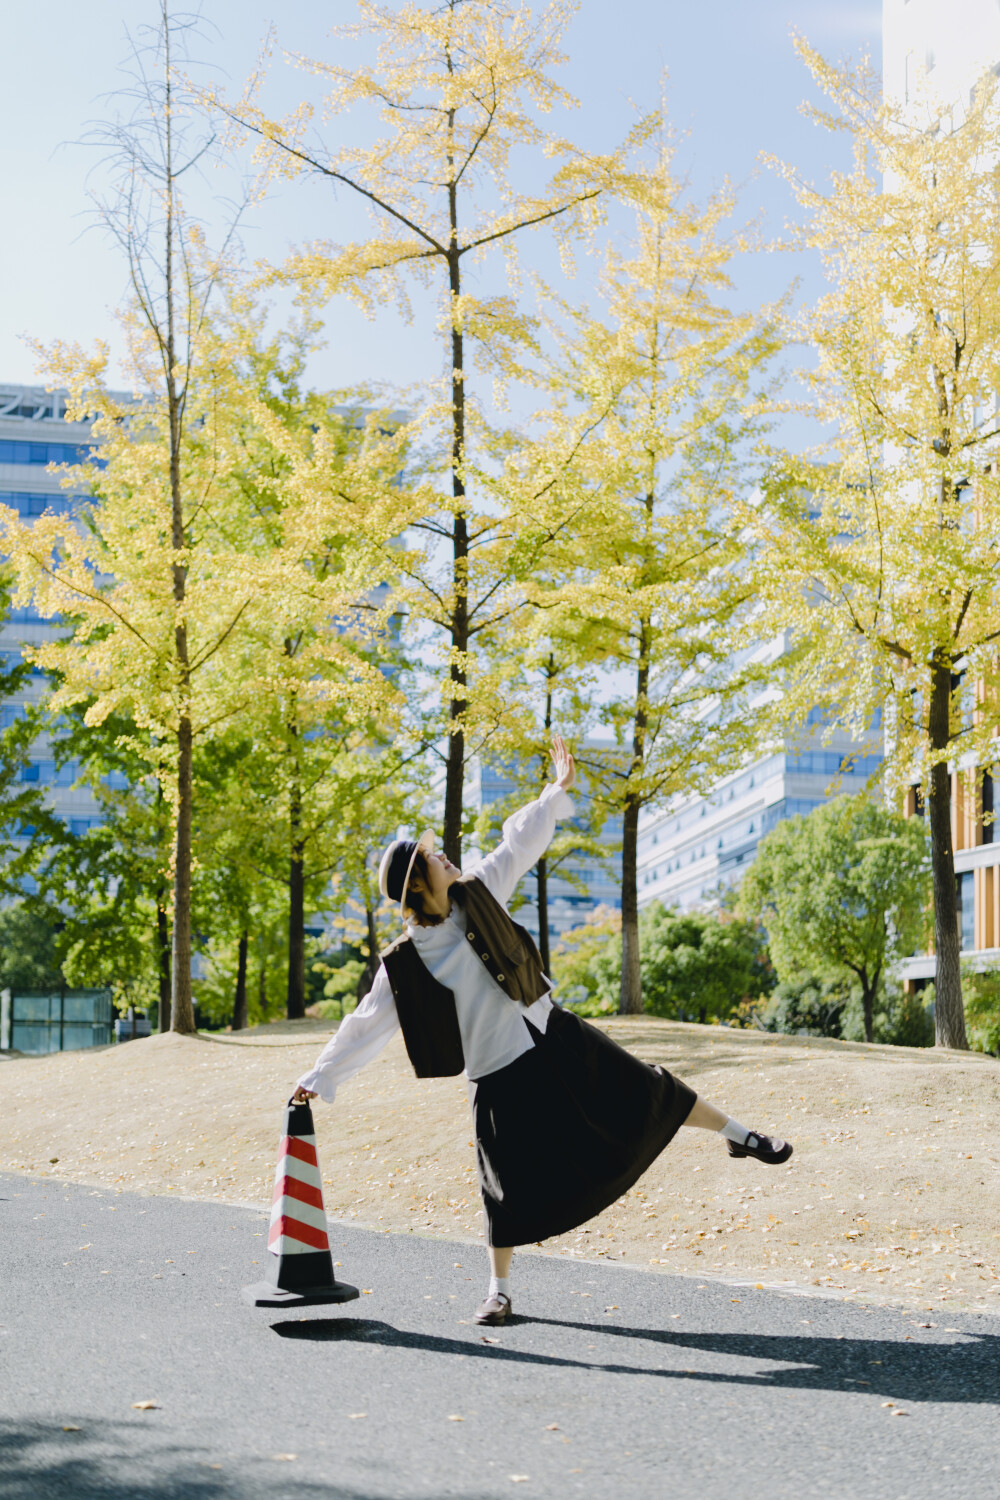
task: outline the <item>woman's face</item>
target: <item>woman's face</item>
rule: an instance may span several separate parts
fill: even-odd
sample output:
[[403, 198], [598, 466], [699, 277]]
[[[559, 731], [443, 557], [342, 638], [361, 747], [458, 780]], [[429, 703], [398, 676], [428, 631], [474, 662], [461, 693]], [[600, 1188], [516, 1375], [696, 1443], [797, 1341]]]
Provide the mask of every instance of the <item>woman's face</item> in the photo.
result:
[[449, 888], [461, 877], [461, 870], [450, 862], [442, 852], [425, 852], [426, 881], [415, 872], [411, 879], [411, 884], [415, 890], [425, 890], [434, 905], [445, 902]]

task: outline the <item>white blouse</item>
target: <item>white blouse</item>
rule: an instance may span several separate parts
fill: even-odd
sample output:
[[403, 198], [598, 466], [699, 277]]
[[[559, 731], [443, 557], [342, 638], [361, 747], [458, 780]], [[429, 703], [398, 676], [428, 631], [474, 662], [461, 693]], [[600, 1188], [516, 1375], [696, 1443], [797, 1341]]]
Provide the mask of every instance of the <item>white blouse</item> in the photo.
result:
[[[489, 974], [465, 938], [463, 910], [454, 902], [448, 917], [438, 926], [406, 925], [405, 930], [431, 974], [454, 994], [468, 1077], [474, 1080], [501, 1069], [532, 1048], [533, 1041], [525, 1020], [530, 1008], [511, 999]], [[385, 966], [380, 964], [372, 989], [345, 1019], [312, 1068], [298, 1080], [298, 1086], [314, 1092], [331, 1103], [339, 1086], [382, 1052], [400, 1026]], [[505, 908], [519, 880], [544, 853], [552, 839], [557, 818], [570, 815], [573, 805], [567, 793], [551, 782], [539, 798], [505, 820], [501, 844], [468, 872], [482, 881]], [[544, 1034], [552, 1006], [551, 989], [530, 1007], [531, 1026]]]

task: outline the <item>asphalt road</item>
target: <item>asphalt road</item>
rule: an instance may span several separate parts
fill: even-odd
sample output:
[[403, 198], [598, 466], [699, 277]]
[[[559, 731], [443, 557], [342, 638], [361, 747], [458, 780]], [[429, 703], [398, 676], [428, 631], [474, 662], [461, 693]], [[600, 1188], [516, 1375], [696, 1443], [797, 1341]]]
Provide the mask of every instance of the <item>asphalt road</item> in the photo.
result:
[[0, 1175], [0, 1488], [5, 1500], [379, 1500], [517, 1497], [662, 1497], [666, 1500], [922, 1500], [994, 1500], [1000, 1490], [1000, 1321], [980, 1315], [909, 1313], [530, 1255], [514, 1259], [514, 1325], [482, 1330], [470, 1318], [485, 1286], [483, 1249], [444, 1241], [333, 1227], [332, 1241], [343, 1278], [371, 1291], [343, 1308], [277, 1313], [242, 1305], [239, 1287], [260, 1278], [265, 1262], [264, 1216], [256, 1211]]

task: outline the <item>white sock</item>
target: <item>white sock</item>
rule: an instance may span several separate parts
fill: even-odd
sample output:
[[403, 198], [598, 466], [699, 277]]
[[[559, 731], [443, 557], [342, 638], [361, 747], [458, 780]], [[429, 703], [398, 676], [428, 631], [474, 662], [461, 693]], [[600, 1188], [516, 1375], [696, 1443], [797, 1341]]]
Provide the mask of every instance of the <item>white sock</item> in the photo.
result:
[[729, 1117], [719, 1133], [725, 1138], [739, 1145], [744, 1145], [749, 1135], [755, 1133]]
[[498, 1295], [503, 1295], [510, 1301], [510, 1281], [509, 1277], [501, 1278], [491, 1275], [488, 1296], [491, 1298]]

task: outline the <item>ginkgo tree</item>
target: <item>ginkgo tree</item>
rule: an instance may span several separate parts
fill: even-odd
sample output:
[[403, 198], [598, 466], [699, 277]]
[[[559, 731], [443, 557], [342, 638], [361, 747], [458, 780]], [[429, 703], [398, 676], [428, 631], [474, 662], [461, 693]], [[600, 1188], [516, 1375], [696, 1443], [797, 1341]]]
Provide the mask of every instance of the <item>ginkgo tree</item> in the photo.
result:
[[[66, 632], [37, 651], [37, 659], [60, 674], [51, 709], [82, 703], [91, 724], [119, 712], [137, 724], [136, 753], [145, 754], [173, 809], [172, 1028], [192, 1031], [191, 918], [195, 742], [248, 713], [266, 688], [254, 663], [261, 639], [283, 640], [307, 607], [314, 618], [334, 619], [375, 587], [384, 570], [386, 535], [398, 532], [396, 489], [381, 481], [376, 489], [296, 483], [276, 536], [256, 504], [261, 485], [246, 480], [256, 454], [247, 441], [248, 421], [272, 432], [282, 419], [261, 397], [271, 370], [259, 351], [262, 310], [242, 289], [228, 238], [216, 252], [181, 197], [180, 180], [207, 149], [207, 139], [186, 134], [193, 100], [174, 63], [178, 25], [163, 2], [159, 25], [136, 47], [136, 113], [110, 129], [116, 174], [101, 213], [128, 262], [131, 292], [122, 311], [125, 378], [134, 396], [111, 389], [107, 348], [88, 353], [63, 343], [39, 352], [49, 381], [67, 387], [69, 419], [91, 418], [96, 449], [89, 462], [66, 479], [92, 496], [77, 515], [44, 515], [28, 527], [9, 508], [0, 508], [0, 544], [10, 557], [20, 599], [33, 598], [40, 614], [64, 620]], [[335, 629], [326, 632], [320, 653], [341, 668], [326, 674], [325, 689], [362, 718], [383, 701], [387, 680]], [[311, 445], [314, 472], [323, 469], [327, 439], [306, 422], [298, 441]], [[340, 563], [320, 574], [314, 565], [317, 550], [334, 538]], [[375, 573], [365, 570], [370, 556], [379, 558]]]
[[816, 702], [860, 736], [878, 721], [885, 726], [889, 796], [921, 783], [930, 826], [937, 969], [935, 1020], [938, 1045], [965, 1047], [952, 820], [952, 777], [976, 797], [974, 765], [993, 764], [1000, 713], [996, 665], [1000, 634], [1000, 432], [995, 415], [1000, 383], [1000, 98], [994, 78], [986, 78], [963, 109], [947, 107], [926, 93], [906, 104], [882, 97], [880, 81], [871, 71], [836, 69], [800, 42], [800, 52], [830, 101], [829, 111], [816, 110], [818, 123], [851, 133], [854, 166], [818, 189], [786, 169], [805, 212], [804, 240], [823, 254], [831, 290], [802, 316], [795, 333], [816, 352], [807, 403], [832, 437], [804, 458], [777, 458], [763, 504], [746, 512], [756, 551], [756, 583], [797, 644], [787, 659], [787, 711], [794, 718]]
[[[405, 461], [406, 429], [396, 414], [364, 402], [358, 393], [305, 391], [301, 385], [310, 337], [307, 323], [296, 349], [285, 349], [285, 339], [259, 340], [248, 362], [259, 394], [242, 415], [246, 464], [241, 476], [242, 493], [274, 558], [283, 556], [292, 541], [297, 571], [277, 610], [249, 628], [252, 703], [239, 719], [247, 750], [233, 769], [261, 877], [280, 880], [288, 892], [287, 1014], [293, 1019], [304, 1014], [306, 982], [304, 926], [308, 892], [314, 899], [336, 871], [345, 829], [356, 829], [366, 795], [374, 796], [414, 753], [403, 734], [396, 749], [388, 747], [406, 706], [395, 597], [390, 587], [400, 550], [392, 546], [422, 495], [398, 483]], [[349, 681], [366, 681], [366, 691], [344, 699], [345, 667]]]
[[[473, 272], [494, 249], [504, 253], [510, 287], [516, 284], [516, 250], [527, 230], [550, 229], [566, 251], [593, 227], [625, 156], [588, 154], [543, 128], [542, 117], [573, 100], [550, 76], [563, 59], [558, 45], [572, 8], [560, 0], [536, 14], [506, 0], [447, 0], [439, 6], [383, 6], [360, 0], [358, 24], [335, 31], [338, 42], [374, 42], [376, 60], [358, 65], [294, 56], [291, 61], [327, 86], [322, 117], [332, 123], [360, 105], [375, 110], [382, 131], [369, 146], [326, 144], [308, 101], [283, 120], [271, 117], [260, 104], [262, 75], [255, 75], [243, 100], [229, 104], [216, 92], [210, 101], [253, 138], [266, 174], [315, 176], [332, 190], [352, 194], [372, 212], [372, 236], [342, 245], [318, 237], [275, 274], [296, 286], [352, 297], [373, 315], [389, 301], [408, 309], [410, 291], [431, 297], [440, 317], [431, 359], [443, 374], [421, 419], [429, 474], [439, 482], [426, 514], [410, 523], [418, 544], [401, 563], [414, 622], [429, 625], [440, 647], [437, 685], [446, 760], [442, 845], [451, 859], [460, 860], [464, 780], [469, 736], [487, 735], [495, 701], [488, 672], [478, 670], [477, 640], [509, 619], [521, 600], [512, 553], [531, 510], [531, 490], [516, 493], [529, 507], [512, 514], [513, 498], [491, 484], [493, 440], [470, 393], [470, 344], [500, 378], [509, 372], [531, 336], [531, 325], [509, 290], [494, 297], [481, 292]], [[551, 180], [540, 190], [535, 179], [548, 173]]]
[[39, 353], [47, 379], [67, 387], [69, 419], [90, 418], [103, 455], [78, 476], [96, 492], [86, 524], [45, 514], [32, 529], [4, 509], [0, 522], [22, 597], [33, 595], [42, 614], [75, 618], [76, 629], [39, 653], [63, 674], [53, 707], [89, 700], [88, 716], [98, 722], [113, 711], [129, 712], [157, 750], [156, 772], [168, 783], [174, 808], [172, 1027], [192, 1031], [191, 924], [192, 755], [195, 733], [228, 711], [219, 694], [219, 656], [253, 597], [249, 577], [236, 589], [230, 568], [224, 579], [206, 537], [222, 538], [217, 511], [219, 418], [233, 394], [225, 360], [208, 332], [210, 308], [229, 268], [227, 241], [217, 253], [209, 249], [201, 223], [186, 210], [180, 181], [207, 151], [209, 142], [191, 126], [191, 97], [177, 77], [177, 61], [190, 35], [190, 22], [176, 19], [161, 0], [158, 23], [140, 30], [127, 66], [133, 83], [121, 96], [130, 113], [110, 120], [99, 136], [108, 153], [110, 188], [97, 202], [99, 216], [126, 260], [130, 293], [122, 317], [127, 378], [137, 394], [134, 400], [110, 390], [106, 346], [90, 354], [62, 343]]
[[[584, 758], [595, 793], [622, 818], [622, 1012], [642, 1010], [637, 877], [638, 828], [641, 811], [704, 787], [749, 753], [766, 726], [752, 699], [767, 665], [754, 649], [753, 600], [743, 564], [736, 500], [748, 481], [753, 446], [763, 426], [769, 364], [777, 344], [771, 317], [730, 311], [725, 302], [735, 245], [725, 232], [733, 201], [726, 191], [702, 210], [687, 201], [673, 174], [670, 147], [661, 137], [647, 162], [636, 163], [620, 195], [634, 217], [630, 249], [608, 251], [597, 309], [562, 303], [554, 328], [557, 350], [546, 370], [555, 397], [540, 445], [547, 453], [580, 441], [560, 488], [576, 490], [577, 506], [571, 540], [550, 552], [546, 583], [530, 592], [533, 605], [553, 616], [547, 628], [575, 637], [582, 656], [604, 669], [609, 688], [594, 715], [613, 730], [620, 753]], [[588, 414], [595, 430], [584, 436]]]

